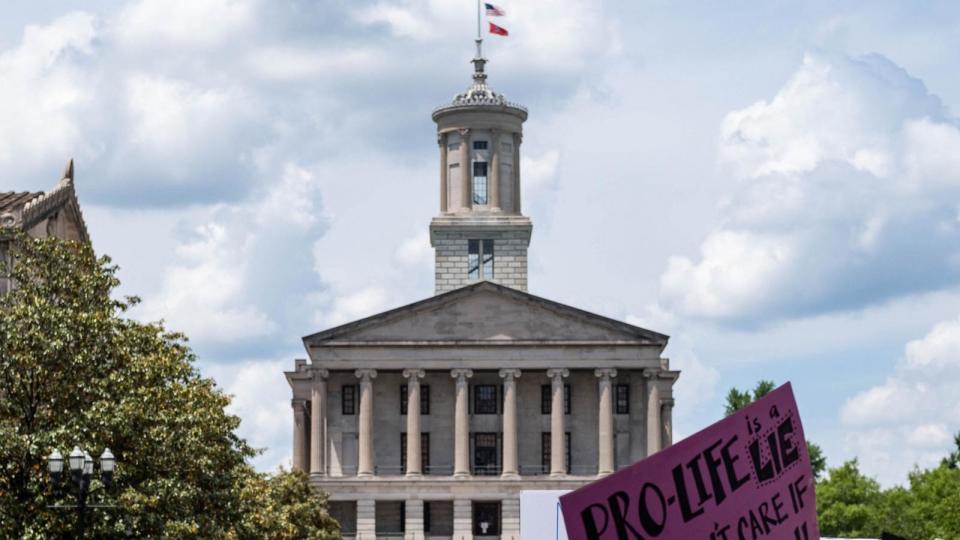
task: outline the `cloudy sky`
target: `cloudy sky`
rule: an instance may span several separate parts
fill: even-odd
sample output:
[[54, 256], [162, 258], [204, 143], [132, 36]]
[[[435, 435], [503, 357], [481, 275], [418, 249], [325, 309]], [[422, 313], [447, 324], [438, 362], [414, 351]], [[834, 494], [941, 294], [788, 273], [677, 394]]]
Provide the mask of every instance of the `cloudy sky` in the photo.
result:
[[[858, 455], [864, 470], [887, 485], [903, 482], [913, 465], [930, 466], [949, 450], [960, 425], [960, 119], [952, 112], [960, 102], [960, 8], [953, 2], [847, 2], [690, 2], [571, 0], [501, 0], [511, 37], [487, 40], [491, 85], [531, 109], [523, 146], [524, 202], [535, 226], [531, 249], [530, 292], [671, 334], [668, 355], [683, 374], [677, 387], [676, 430], [683, 437], [719, 418], [725, 391], [764, 379], [794, 382], [809, 437], [823, 446], [832, 465]], [[0, 22], [0, 165], [4, 189], [50, 189], [68, 157], [75, 157], [80, 198], [97, 252], [111, 255], [120, 266], [124, 292], [145, 299], [134, 315], [186, 331], [201, 358], [201, 369], [234, 396], [244, 435], [266, 451], [256, 462], [265, 471], [290, 461], [290, 396], [281, 372], [305, 355], [300, 336], [431, 295], [432, 265], [426, 225], [437, 210], [438, 156], [430, 111], [468, 85], [475, 17], [473, 0], [36, 0], [6, 4]]]

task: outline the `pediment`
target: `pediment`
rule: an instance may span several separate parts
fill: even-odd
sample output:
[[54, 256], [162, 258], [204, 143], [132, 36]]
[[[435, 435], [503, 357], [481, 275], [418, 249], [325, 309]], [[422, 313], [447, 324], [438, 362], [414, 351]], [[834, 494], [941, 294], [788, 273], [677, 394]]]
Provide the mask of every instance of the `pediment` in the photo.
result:
[[665, 346], [667, 336], [520, 291], [489, 282], [482, 282], [436, 296], [405, 306], [305, 337], [304, 345], [332, 345], [338, 342], [362, 343], [431, 342], [629, 342]]

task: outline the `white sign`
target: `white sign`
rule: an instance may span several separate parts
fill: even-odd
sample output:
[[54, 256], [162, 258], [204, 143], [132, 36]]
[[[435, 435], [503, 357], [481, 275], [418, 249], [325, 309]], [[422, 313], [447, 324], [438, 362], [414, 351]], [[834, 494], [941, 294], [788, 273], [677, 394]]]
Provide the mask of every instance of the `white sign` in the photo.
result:
[[520, 524], [521, 530], [520, 539], [525, 540], [568, 540], [563, 518], [560, 510], [559, 497], [568, 493], [568, 490], [523, 490], [520, 495]]

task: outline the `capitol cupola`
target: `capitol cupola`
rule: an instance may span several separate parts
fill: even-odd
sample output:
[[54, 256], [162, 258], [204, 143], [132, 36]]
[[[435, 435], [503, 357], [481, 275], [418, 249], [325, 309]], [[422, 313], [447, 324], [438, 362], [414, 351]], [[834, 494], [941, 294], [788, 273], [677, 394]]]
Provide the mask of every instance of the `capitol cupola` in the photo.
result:
[[433, 111], [432, 118], [436, 122], [440, 152], [440, 213], [430, 222], [431, 242], [436, 251], [435, 268], [435, 292], [439, 294], [481, 280], [486, 280], [527, 291], [527, 253], [532, 227], [530, 220], [521, 214], [520, 149], [523, 122], [527, 119], [527, 110], [522, 106], [508, 101], [488, 85], [485, 70], [487, 60], [481, 55], [481, 41], [478, 39], [472, 83], [467, 90]]

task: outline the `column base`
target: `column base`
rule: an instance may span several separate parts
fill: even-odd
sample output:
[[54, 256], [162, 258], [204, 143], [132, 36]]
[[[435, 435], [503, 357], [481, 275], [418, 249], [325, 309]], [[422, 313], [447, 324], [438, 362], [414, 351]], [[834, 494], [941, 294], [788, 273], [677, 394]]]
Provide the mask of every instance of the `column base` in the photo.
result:
[[551, 472], [549, 476], [552, 478], [563, 478], [567, 476], [566, 472], [561, 471], [559, 472]]
[[598, 477], [601, 478], [613, 473], [613, 471], [599, 471], [597, 474]]
[[422, 473], [418, 472], [408, 472], [404, 474], [406, 478], [416, 479], [421, 478], [423, 477]]
[[469, 473], [465, 472], [455, 472], [453, 476], [454, 479], [460, 479], [458, 480], [468, 479], [472, 477], [473, 476]]
[[505, 472], [501, 474], [500, 478], [504, 480], [520, 480], [521, 478], [519, 474], [515, 472]]
[[322, 472], [317, 471], [313, 472], [310, 472], [309, 475], [310, 479], [321, 479], [326, 477], [327, 475]]
[[373, 478], [374, 474], [373, 473], [365, 472], [358, 472], [356, 476], [359, 478]]

